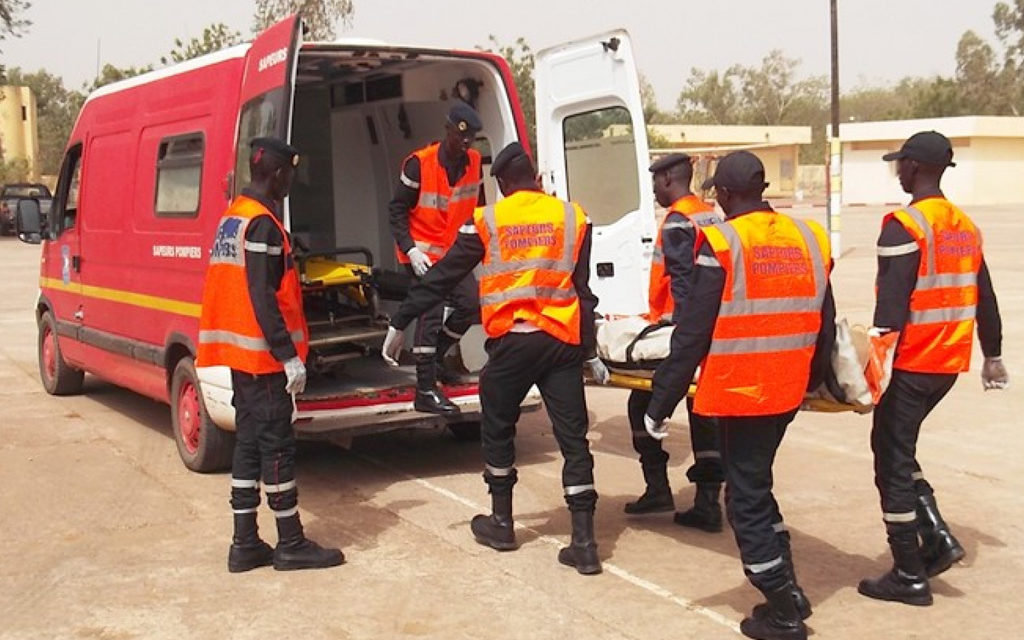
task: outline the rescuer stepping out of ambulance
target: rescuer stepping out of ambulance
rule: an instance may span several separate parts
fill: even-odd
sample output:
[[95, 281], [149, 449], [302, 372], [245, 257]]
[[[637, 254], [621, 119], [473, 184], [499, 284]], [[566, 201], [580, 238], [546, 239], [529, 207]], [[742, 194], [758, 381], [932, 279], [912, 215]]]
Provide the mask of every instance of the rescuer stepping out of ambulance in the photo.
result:
[[[228, 366], [231, 370], [236, 429], [231, 486], [234, 533], [228, 556], [229, 572], [241, 572], [272, 564], [278, 570], [321, 568], [342, 564], [344, 558], [341, 550], [324, 548], [305, 537], [299, 514], [295, 474], [295, 442], [292, 419], [295, 394], [303, 392], [307, 378], [304, 360], [308, 353], [308, 329], [304, 315], [299, 281], [288, 235], [280, 222], [282, 200], [288, 195], [299, 158], [298, 151], [277, 138], [253, 138], [249, 163], [251, 181], [225, 212], [216, 230], [203, 295], [196, 366]], [[258, 535], [257, 520], [261, 481], [277, 525], [278, 545], [272, 549]]]
[[915, 452], [922, 422], [953, 386], [958, 374], [969, 369], [975, 322], [984, 359], [981, 374], [984, 389], [1006, 389], [1009, 376], [1001, 361], [1001, 319], [989, 272], [983, 257], [981, 232], [971, 219], [944, 196], [939, 185], [946, 168], [955, 166], [951, 142], [939, 132], [927, 131], [909, 137], [898, 151], [883, 156], [886, 161], [895, 161], [900, 186], [911, 198], [910, 204], [885, 216], [877, 244], [878, 264], [873, 339], [886, 340], [895, 349], [890, 382], [874, 410], [871, 443], [874, 456], [875, 483], [880, 495], [883, 519], [893, 560], [893, 568], [878, 578], [861, 580], [858, 591], [867, 597], [916, 605], [931, 605], [933, 600], [928, 579], [944, 572], [966, 554], [939, 512], [931, 485], [925, 480]]
[[[445, 137], [414, 152], [405, 159], [389, 210], [390, 227], [396, 243], [397, 258], [416, 279], [421, 279], [450, 249], [461, 226], [472, 218], [474, 207], [486, 204], [482, 183], [481, 155], [471, 146], [482, 126], [479, 114], [465, 102], [457, 101], [449, 111], [445, 125]], [[416, 366], [417, 388], [414, 404], [415, 410], [438, 414], [458, 413], [459, 409], [437, 386], [439, 371], [443, 369], [445, 356], [472, 324], [480, 322], [476, 280], [469, 272], [465, 278], [447, 291], [446, 298], [423, 310], [418, 318], [412, 349]], [[448, 318], [444, 319], [446, 299], [453, 310]]]
[[736, 151], [723, 158], [703, 188], [715, 187], [717, 200], [728, 220], [705, 228], [697, 241], [696, 271], [692, 289], [673, 332], [669, 357], [660, 364], [653, 380], [653, 396], [644, 419], [648, 433], [659, 440], [668, 434], [665, 422], [689, 388], [698, 365], [702, 366], [693, 411], [718, 418], [720, 448], [726, 481], [726, 508], [747, 577], [767, 598], [741, 622], [740, 629], [746, 636], [763, 640], [807, 638], [805, 619], [811, 615], [811, 606], [796, 580], [789, 535], [772, 492], [775, 454], [808, 389], [816, 389], [825, 377], [835, 336], [835, 310], [829, 280], [831, 267], [829, 237], [820, 225], [776, 213], [761, 197], [766, 186], [763, 163], [748, 151]]
[[479, 292], [488, 359], [480, 377], [484, 478], [492, 498], [492, 513], [474, 516], [470, 527], [477, 541], [498, 550], [517, 549], [512, 512], [513, 487], [517, 480], [514, 439], [521, 403], [533, 385], [538, 387], [552, 423], [554, 436], [563, 455], [562, 484], [572, 523], [571, 543], [557, 554], [560, 563], [575, 567], [582, 575], [602, 572], [594, 534], [594, 512], [597, 499], [593, 475], [593, 460], [587, 439], [588, 419], [583, 383], [584, 367], [598, 382], [608, 382], [608, 371], [595, 355], [595, 311], [597, 299], [589, 288], [591, 236], [591, 223], [580, 206], [546, 195], [540, 188], [533, 162], [519, 143], [511, 143], [497, 155], [491, 169], [505, 198], [494, 205], [476, 209], [471, 220], [461, 227], [453, 248], [413, 288], [392, 321], [382, 352], [386, 360], [397, 365], [404, 329], [417, 315], [439, 303], [479, 264]]
[[[675, 323], [692, 288], [695, 270], [694, 245], [701, 228], [722, 221], [711, 207], [690, 191], [693, 172], [691, 157], [683, 153], [674, 153], [661, 158], [650, 166], [655, 197], [659, 205], [669, 208], [656, 241], [650, 275], [648, 321], [652, 323]], [[692, 400], [688, 398], [686, 404], [694, 462], [687, 471], [687, 478], [697, 485], [693, 507], [674, 516], [675, 523], [711, 532], [720, 532], [723, 526], [719, 495], [724, 476], [718, 444], [716, 419], [695, 414]], [[667, 473], [668, 454], [659, 440], [651, 437], [645, 429], [644, 419], [651, 397], [650, 391], [632, 390], [628, 400], [628, 415], [635, 449], [639, 455], [646, 487], [639, 499], [626, 504], [624, 509], [627, 514], [642, 514], [675, 510], [675, 504]]]

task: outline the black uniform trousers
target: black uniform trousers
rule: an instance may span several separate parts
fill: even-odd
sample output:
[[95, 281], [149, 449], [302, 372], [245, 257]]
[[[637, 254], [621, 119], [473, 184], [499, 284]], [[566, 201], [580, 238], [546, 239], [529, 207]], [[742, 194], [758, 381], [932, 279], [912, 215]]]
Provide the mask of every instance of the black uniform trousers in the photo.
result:
[[[724, 472], [719, 451], [717, 419], [693, 413], [693, 398], [687, 398], [687, 409], [691, 446], [694, 456], [694, 462], [686, 472], [687, 478], [693, 483], [721, 483], [724, 479]], [[632, 390], [628, 398], [627, 411], [632, 433], [633, 447], [640, 456], [641, 466], [659, 466], [667, 463], [669, 455], [664, 449], [661, 441], [650, 437], [645, 428], [644, 418], [653, 394], [642, 390]]]
[[916, 512], [916, 498], [918, 494], [932, 494], [932, 488], [921, 478], [921, 469], [916, 459], [916, 446], [922, 422], [953, 386], [957, 378], [957, 374], [939, 374], [917, 373], [894, 369], [889, 385], [873, 412], [871, 443], [874, 456], [875, 484], [879, 491], [884, 521], [894, 523], [913, 521], [910, 516]]
[[568, 507], [573, 511], [593, 510], [597, 499], [593, 476], [593, 461], [587, 438], [588, 418], [583, 381], [583, 349], [578, 345], [570, 345], [539, 330], [529, 333], [510, 333], [488, 340], [485, 346], [489, 358], [481, 374], [479, 383], [482, 412], [482, 442], [487, 470], [484, 475], [492, 493], [509, 490], [516, 480], [514, 471], [515, 455], [514, 439], [521, 403], [533, 385], [538, 386], [552, 424], [554, 435], [563, 456], [562, 481]]
[[788, 426], [796, 414], [795, 410], [783, 414], [745, 417], [719, 417], [719, 437], [726, 480], [725, 500], [728, 517], [738, 545], [745, 572], [753, 585], [763, 592], [781, 588], [788, 580], [783, 544], [779, 535], [783, 530], [781, 513], [772, 492], [773, 484], [772, 468], [776, 453]]
[[[479, 287], [475, 277], [471, 273], [456, 285], [447, 297], [447, 304], [437, 305], [418, 317], [413, 342], [413, 353], [417, 356], [435, 356], [440, 331], [445, 330], [456, 341], [474, 324], [480, 324]], [[450, 306], [453, 310], [446, 322], [444, 318], [444, 306]], [[444, 354], [436, 354], [440, 358]]]
[[232, 369], [233, 403], [236, 413], [236, 442], [233, 456], [231, 505], [236, 514], [254, 511], [259, 504], [259, 480], [263, 481], [269, 506], [279, 518], [292, 515], [297, 505], [297, 489], [294, 482], [295, 442], [292, 420], [292, 397], [285, 391], [286, 375], [282, 372], [256, 375]]

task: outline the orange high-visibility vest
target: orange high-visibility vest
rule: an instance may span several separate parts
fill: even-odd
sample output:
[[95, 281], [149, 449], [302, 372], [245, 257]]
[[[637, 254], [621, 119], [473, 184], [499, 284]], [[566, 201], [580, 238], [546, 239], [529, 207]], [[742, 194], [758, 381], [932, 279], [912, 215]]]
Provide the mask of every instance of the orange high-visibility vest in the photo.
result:
[[[248, 225], [258, 216], [269, 216], [279, 228], [284, 239], [281, 250], [286, 259], [286, 269], [275, 297], [299, 357], [305, 361], [308, 351], [309, 336], [303, 310], [300, 285], [296, 269], [290, 258], [291, 248], [287, 233], [271, 212], [256, 200], [239, 195], [231, 204], [218, 226], [212, 249], [203, 294], [196, 366], [221, 365], [253, 374], [262, 374], [283, 371], [283, 364], [275, 359], [258, 323], [252, 306], [246, 274], [245, 250], [261, 250], [259, 243], [246, 242], [245, 236]], [[263, 246], [262, 250], [270, 252], [277, 248]]]
[[[401, 179], [406, 186], [420, 189], [417, 205], [409, 211], [409, 224], [410, 234], [416, 246], [435, 262], [441, 259], [454, 242], [459, 227], [470, 220], [479, 199], [481, 159], [480, 153], [472, 149], [467, 150], [468, 160], [465, 172], [454, 186], [450, 186], [445, 168], [439, 162], [440, 143], [434, 143], [411, 154], [418, 158], [420, 166], [420, 183], [411, 182], [402, 172]], [[400, 263], [407, 264], [411, 261], [406, 254], [396, 247], [396, 255]]]
[[896, 369], [924, 373], [959, 373], [969, 369], [978, 295], [977, 278], [983, 256], [981, 233], [966, 214], [943, 197], [923, 199], [913, 206], [893, 212], [885, 219], [894, 218], [902, 224], [914, 239], [920, 251], [920, 260], [917, 279], [910, 301], [909, 317], [902, 330], [893, 364]]
[[581, 207], [538, 192], [518, 191], [494, 205], [476, 209], [473, 221], [485, 249], [485, 254], [478, 271], [482, 324], [488, 337], [499, 337], [509, 332], [516, 322], [527, 322], [565, 343], [580, 345], [580, 303], [572, 281], [587, 224], [586, 216]]
[[821, 315], [830, 269], [829, 237], [819, 225], [771, 212], [755, 211], [704, 229], [703, 239], [709, 243], [717, 258], [698, 255], [697, 264], [719, 264], [725, 271], [725, 284], [711, 344], [698, 380], [694, 411], [705, 416], [758, 416], [785, 413], [798, 407], [804, 397], [810, 374], [810, 368], [821, 324]]
[[648, 322], [671, 321], [675, 305], [671, 292], [671, 278], [667, 272], [663, 249], [663, 234], [666, 229], [681, 228], [697, 228], [719, 223], [721, 219], [714, 211], [712, 207], [695, 195], [691, 194], [679, 199], [672, 204], [659, 230], [655, 245], [651, 268], [649, 290], [649, 307]]

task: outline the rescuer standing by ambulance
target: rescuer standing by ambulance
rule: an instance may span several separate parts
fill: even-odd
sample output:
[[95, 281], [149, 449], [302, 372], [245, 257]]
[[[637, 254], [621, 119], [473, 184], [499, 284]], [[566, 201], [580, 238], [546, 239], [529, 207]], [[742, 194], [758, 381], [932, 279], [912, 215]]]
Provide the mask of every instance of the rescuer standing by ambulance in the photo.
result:
[[817, 387], [824, 377], [835, 333], [834, 307], [829, 280], [831, 266], [828, 234], [816, 223], [799, 220], [774, 212], [761, 195], [767, 186], [762, 162], [748, 151], [736, 151], [723, 158], [704, 187], [716, 186], [716, 199], [728, 218], [725, 223], [705, 228], [697, 243], [696, 273], [692, 292], [678, 317], [669, 357], [658, 367], [653, 382], [653, 395], [645, 419], [648, 432], [657, 439], [668, 435], [664, 422], [687, 392], [698, 364], [702, 364], [693, 411], [718, 418], [720, 447], [726, 480], [726, 505], [747, 577], [768, 599], [741, 622], [740, 629], [746, 636], [763, 640], [807, 638], [807, 629], [802, 620], [811, 614], [810, 604], [796, 582], [788, 536], [772, 491], [772, 465], [777, 450], [808, 389]]
[[587, 440], [588, 418], [583, 385], [583, 369], [586, 364], [593, 379], [607, 383], [608, 371], [595, 355], [594, 312], [598, 301], [589, 288], [591, 227], [582, 207], [547, 195], [541, 190], [532, 161], [517, 141], [500, 151], [491, 169], [505, 198], [495, 205], [477, 209], [472, 219], [462, 226], [453, 248], [413, 288], [392, 321], [383, 349], [384, 358], [395, 365], [402, 346], [402, 330], [420, 313], [438, 303], [479, 264], [482, 324], [487, 335], [488, 360], [480, 378], [485, 479], [492, 497], [492, 514], [475, 516], [470, 526], [477, 541], [498, 550], [517, 549], [512, 513], [512, 493], [516, 478], [514, 438], [522, 400], [534, 384], [540, 389], [563, 458], [562, 483], [572, 522], [572, 543], [559, 551], [558, 560], [584, 574], [601, 573], [592, 524], [597, 496], [594, 486], [593, 461]]
[[[690, 189], [693, 172], [692, 159], [685, 153], [672, 153], [650, 165], [655, 196], [659, 205], [669, 209], [659, 231], [651, 268], [649, 293], [650, 309], [648, 320], [652, 323], [676, 323], [692, 286], [695, 268], [694, 246], [700, 228], [721, 222], [721, 218]], [[717, 425], [714, 419], [693, 413], [693, 400], [687, 398], [687, 411], [694, 462], [687, 471], [687, 478], [697, 486], [692, 509], [674, 514], [676, 524], [718, 533], [723, 527], [719, 495], [724, 476], [718, 446]], [[632, 390], [628, 400], [628, 413], [635, 449], [639, 455], [646, 486], [644, 494], [637, 500], [626, 504], [624, 509], [627, 514], [641, 514], [674, 510], [675, 505], [667, 473], [668, 454], [659, 440], [652, 438], [645, 429], [644, 418], [652, 395], [648, 391]]]
[[883, 156], [884, 161], [895, 161], [901, 188], [912, 197], [908, 206], [886, 215], [878, 241], [877, 299], [873, 322], [879, 335], [898, 331], [891, 380], [874, 411], [871, 441], [874, 456], [875, 482], [880, 494], [883, 518], [894, 563], [891, 570], [878, 578], [861, 580], [858, 591], [869, 597], [915, 605], [931, 605], [932, 599], [928, 578], [940, 574], [966, 554], [940, 515], [930, 484], [925, 480], [916, 458], [916, 444], [923, 420], [953, 386], [958, 374], [969, 369], [975, 321], [984, 359], [981, 374], [984, 389], [1006, 389], [1009, 379], [1001, 360], [1001, 321], [996, 298], [982, 251], [981, 232], [964, 212], [944, 197], [939, 184], [946, 168], [955, 166], [950, 140], [936, 131], [926, 131], [910, 136], [898, 151]]
[[[297, 150], [277, 138], [253, 138], [249, 165], [251, 181], [228, 207], [217, 228], [205, 283], [200, 324], [197, 366], [229, 366], [231, 374], [236, 421], [236, 441], [233, 458], [231, 503], [234, 515], [234, 534], [228, 557], [229, 572], [241, 572], [271, 564], [278, 570], [320, 568], [340, 565], [344, 559], [340, 549], [326, 549], [306, 538], [299, 518], [294, 470], [295, 446], [292, 417], [294, 395], [303, 391], [306, 381], [304, 359], [308, 352], [308, 330], [304, 316], [299, 281], [288, 236], [279, 220], [281, 202], [288, 194], [299, 158]], [[261, 478], [278, 529], [278, 545], [273, 549], [258, 536], [257, 513]]]
[[[478, 113], [466, 103], [459, 101], [448, 112], [445, 138], [416, 151], [406, 158], [389, 209], [389, 217], [398, 259], [417, 278], [421, 278], [452, 246], [460, 226], [471, 219], [475, 206], [485, 204], [480, 153], [470, 148], [482, 126]], [[417, 389], [414, 404], [415, 410], [439, 414], [457, 413], [458, 409], [437, 386], [438, 375], [446, 353], [480, 317], [475, 278], [469, 275], [450, 290], [447, 297], [453, 309], [449, 319], [444, 319], [444, 300], [423, 311], [418, 319], [412, 350], [416, 361]]]

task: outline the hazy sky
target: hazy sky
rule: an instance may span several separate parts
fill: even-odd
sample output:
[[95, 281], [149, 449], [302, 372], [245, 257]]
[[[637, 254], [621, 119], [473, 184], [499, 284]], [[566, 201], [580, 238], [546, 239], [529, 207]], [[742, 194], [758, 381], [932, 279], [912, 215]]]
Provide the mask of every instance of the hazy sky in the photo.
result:
[[[395, 43], [472, 49], [487, 44], [490, 33], [509, 45], [522, 35], [534, 50], [618, 27], [626, 28], [633, 38], [638, 68], [652, 81], [662, 109], [672, 109], [691, 68], [723, 69], [735, 63], [754, 66], [773, 48], [801, 60], [802, 75], [829, 73], [829, 0], [544, 0], [514, 0], [506, 2], [453, 0], [356, 0], [352, 27], [338, 33], [343, 36], [373, 38]], [[174, 38], [197, 37], [208, 23], [223, 22], [249, 36], [254, 3], [250, 0], [34, 0], [26, 16], [33, 22], [26, 36], [1, 42], [3, 63], [32, 71], [43, 68], [64, 78], [66, 86], [77, 87], [95, 76], [98, 47], [101, 62], [124, 66], [155, 63], [173, 47]], [[855, 86], [893, 81], [908, 75], [953, 74], [956, 44], [964, 31], [971, 29], [995, 43], [991, 14], [996, 0], [839, 0], [840, 81], [844, 90]]]

